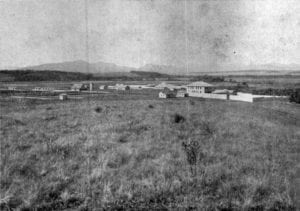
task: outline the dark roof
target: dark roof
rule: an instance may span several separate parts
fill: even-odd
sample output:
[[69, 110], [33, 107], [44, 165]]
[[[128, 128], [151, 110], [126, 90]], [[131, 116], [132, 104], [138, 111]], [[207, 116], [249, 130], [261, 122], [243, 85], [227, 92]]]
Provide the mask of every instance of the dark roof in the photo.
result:
[[82, 84], [74, 84], [73, 83], [72, 88], [80, 88], [84, 85]]
[[193, 82], [193, 83], [186, 85], [189, 86], [193, 86], [208, 87], [212, 87], [213, 85], [207, 83], [202, 81], [196, 81], [198, 82]]
[[167, 89], [166, 89], [162, 91], [162, 93], [167, 94], [175, 94], [175, 92]]

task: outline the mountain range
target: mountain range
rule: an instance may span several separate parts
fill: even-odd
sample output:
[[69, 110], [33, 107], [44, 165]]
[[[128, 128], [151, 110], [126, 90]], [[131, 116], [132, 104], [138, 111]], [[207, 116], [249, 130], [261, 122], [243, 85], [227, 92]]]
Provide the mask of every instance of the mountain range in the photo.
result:
[[129, 72], [137, 69], [131, 67], [119, 66], [115, 64], [111, 63], [99, 62], [93, 63], [89, 63], [85, 61], [81, 60], [75, 60], [77, 61], [72, 61], [57, 63], [50, 63], [34, 66], [29, 66], [19, 69], [34, 70], [51, 70], [62, 71], [71, 72], [94, 73], [118, 72]]
[[300, 65], [295, 64], [289, 65], [274, 64], [258, 65], [254, 67], [244, 68], [241, 70], [219, 71], [212, 71], [206, 68], [191, 68], [188, 74], [184, 67], [180, 67], [169, 65], [165, 65], [147, 64], [139, 68], [123, 66], [120, 66], [113, 63], [98, 62], [94, 63], [89, 63], [85, 61], [81, 60], [75, 60], [77, 61], [72, 61], [56, 63], [48, 63], [34, 66], [30, 66], [19, 68], [12, 68], [15, 70], [37, 70], [41, 71], [45, 70], [52, 71], [60, 71], [73, 72], [90, 73], [99, 75], [106, 74], [123, 74], [129, 73], [133, 71], [156, 72], [165, 74], [188, 75], [204, 75], [202, 74], [211, 75], [239, 75], [243, 74], [247, 75], [251, 74], [260, 75], [268, 74], [266, 75], [295, 74], [300, 75]]

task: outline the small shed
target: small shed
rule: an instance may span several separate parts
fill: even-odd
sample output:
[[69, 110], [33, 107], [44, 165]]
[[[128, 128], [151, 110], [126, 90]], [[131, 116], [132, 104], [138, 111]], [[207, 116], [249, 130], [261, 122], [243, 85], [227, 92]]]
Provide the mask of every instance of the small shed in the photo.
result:
[[166, 88], [172, 91], [176, 90], [180, 90], [180, 89], [184, 88], [184, 86], [178, 85], [169, 84], [165, 82], [163, 82], [154, 87], [157, 89], [166, 89]]
[[172, 98], [176, 97], [175, 93], [167, 90], [165, 90], [160, 92], [159, 93], [159, 98]]
[[130, 87], [128, 85], [120, 84], [116, 84], [115, 86], [116, 90], [130, 90]]
[[188, 95], [186, 91], [180, 90], [178, 92], [177, 90], [176, 96], [177, 98], [181, 98], [188, 97]]
[[99, 88], [101, 90], [107, 90], [108, 89], [108, 85], [100, 85]]
[[9, 90], [13, 91], [18, 89], [16, 88], [18, 87], [10, 86], [9, 86], [8, 89]]
[[73, 84], [71, 88], [72, 91], [77, 91], [88, 90], [89, 88], [90, 87], [86, 84], [78, 83], [77, 84]]
[[42, 87], [41, 86], [40, 91], [46, 91], [50, 92], [54, 90], [54, 88], [52, 87]]
[[67, 100], [68, 98], [67, 94], [65, 93], [63, 93], [59, 95], [59, 100]]
[[144, 85], [129, 85], [130, 89], [140, 89], [144, 88]]

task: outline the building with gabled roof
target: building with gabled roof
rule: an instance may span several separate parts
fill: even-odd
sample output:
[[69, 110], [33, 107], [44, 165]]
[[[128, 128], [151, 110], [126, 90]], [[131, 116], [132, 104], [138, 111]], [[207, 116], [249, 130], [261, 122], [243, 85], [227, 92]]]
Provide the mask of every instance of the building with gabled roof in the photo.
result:
[[116, 90], [125, 90], [123, 91], [127, 90], [130, 90], [130, 86], [122, 84], [116, 84], [115, 87]]
[[71, 88], [72, 91], [77, 91], [88, 90], [89, 88], [90, 87], [86, 84], [80, 83], [75, 83], [77, 84], [73, 84]]
[[183, 88], [185, 88], [185, 86], [177, 85], [169, 84], [165, 82], [163, 82], [155, 86], [156, 89], [163, 89], [168, 88], [168, 89], [173, 91], [175, 90], [179, 90]]
[[159, 98], [172, 98], [176, 97], [176, 93], [167, 89], [162, 90], [164, 91], [159, 92]]
[[206, 93], [206, 88], [211, 87], [213, 87], [213, 85], [207, 83], [202, 81], [199, 81], [191, 83], [186, 86], [187, 88], [187, 93], [195, 93], [199, 94]]

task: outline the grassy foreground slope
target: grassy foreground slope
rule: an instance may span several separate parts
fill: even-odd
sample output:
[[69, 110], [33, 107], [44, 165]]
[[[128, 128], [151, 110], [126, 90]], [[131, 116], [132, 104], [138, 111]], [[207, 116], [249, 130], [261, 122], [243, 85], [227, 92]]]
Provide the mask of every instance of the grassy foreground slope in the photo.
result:
[[1, 208], [6, 209], [19, 207], [25, 210], [76, 210], [123, 209], [127, 210], [156, 209], [162, 210], [178, 208], [204, 210], [295, 210], [296, 199], [295, 174], [300, 151], [299, 144], [300, 137], [299, 128], [299, 107], [293, 107], [294, 111], [293, 116], [282, 110], [270, 109], [265, 105], [218, 101], [203, 101], [194, 99], [182, 100], [120, 100], [68, 102], [64, 103], [37, 105], [33, 109], [25, 103], [23, 107], [11, 112], [13, 104], [1, 107], [1, 175], [0, 179], [1, 197]]

